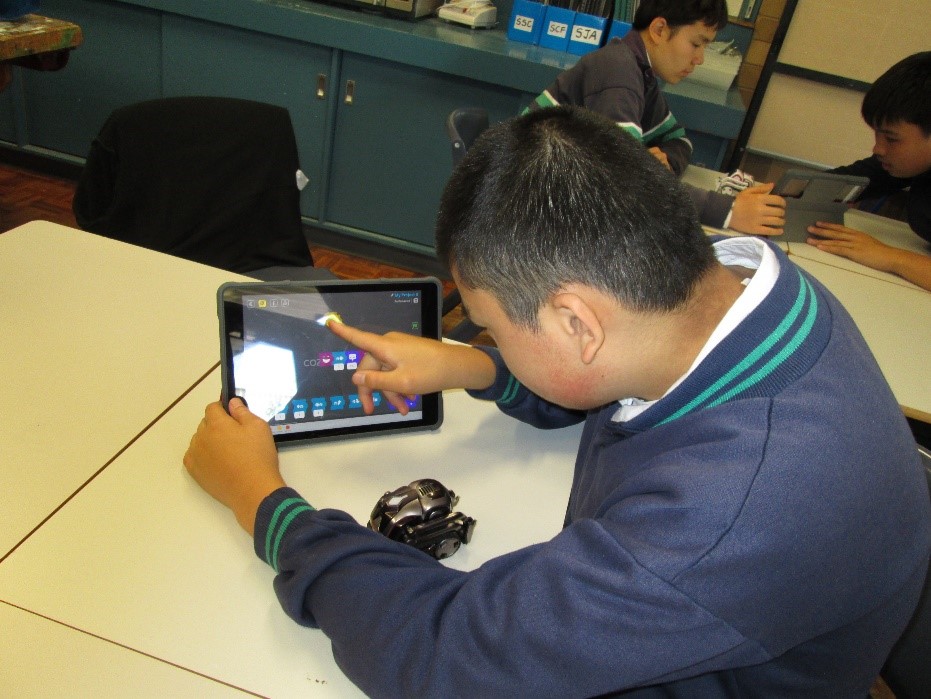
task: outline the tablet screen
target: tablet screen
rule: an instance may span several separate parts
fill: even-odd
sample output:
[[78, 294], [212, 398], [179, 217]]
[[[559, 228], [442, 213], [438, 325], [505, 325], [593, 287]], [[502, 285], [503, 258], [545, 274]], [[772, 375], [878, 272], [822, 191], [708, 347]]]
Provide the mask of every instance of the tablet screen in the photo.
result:
[[435, 279], [360, 281], [237, 283], [223, 285], [218, 293], [221, 328], [221, 353], [224, 402], [235, 395], [243, 399], [251, 410], [269, 423], [276, 442], [351, 436], [365, 433], [438, 427], [442, 419], [440, 394], [408, 397], [409, 412], [404, 416], [380, 393], [373, 394], [374, 413], [366, 416], [351, 377], [365, 353], [337, 337], [325, 325], [332, 318], [379, 335], [393, 330], [436, 339], [440, 337], [440, 285]]

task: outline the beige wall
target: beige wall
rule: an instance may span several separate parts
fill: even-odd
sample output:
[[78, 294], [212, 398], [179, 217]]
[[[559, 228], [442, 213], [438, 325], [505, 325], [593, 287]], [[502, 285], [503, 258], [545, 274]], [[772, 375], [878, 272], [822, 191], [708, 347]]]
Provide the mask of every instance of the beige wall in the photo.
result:
[[[918, 51], [931, 50], [931, 2], [925, 0], [800, 0], [779, 56], [778, 61], [864, 82], [872, 82], [896, 61]], [[775, 73], [768, 87], [748, 144], [749, 150], [780, 154], [790, 159], [828, 166], [845, 164], [868, 155], [872, 146], [872, 133], [861, 120], [859, 113], [862, 93]]]
[[779, 61], [871, 83], [889, 67], [900, 59], [917, 52], [931, 49], [931, 2], [927, 0], [800, 0], [781, 51]]

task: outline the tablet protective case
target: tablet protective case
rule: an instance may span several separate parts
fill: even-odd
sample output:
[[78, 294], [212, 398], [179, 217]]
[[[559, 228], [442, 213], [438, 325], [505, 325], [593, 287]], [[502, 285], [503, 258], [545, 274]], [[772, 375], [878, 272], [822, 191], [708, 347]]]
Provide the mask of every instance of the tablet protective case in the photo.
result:
[[222, 397], [225, 405], [233, 395], [242, 398], [253, 412], [268, 422], [277, 444], [354, 436], [363, 434], [438, 428], [442, 421], [442, 396], [438, 393], [407, 398], [408, 413], [404, 416], [379, 392], [374, 393], [375, 413], [366, 415], [351, 377], [365, 353], [336, 336], [326, 325], [333, 318], [378, 335], [394, 330], [434, 339], [440, 339], [441, 286], [433, 277], [416, 279], [234, 283], [224, 284], [218, 291], [218, 313], [220, 322]]
[[850, 205], [869, 184], [869, 179], [865, 177], [830, 173], [815, 172], [793, 169], [786, 172], [772, 192], [786, 198], [786, 219], [783, 236], [774, 236], [774, 240], [799, 243], [805, 243], [809, 235], [807, 228], [818, 221], [844, 224], [844, 214]]

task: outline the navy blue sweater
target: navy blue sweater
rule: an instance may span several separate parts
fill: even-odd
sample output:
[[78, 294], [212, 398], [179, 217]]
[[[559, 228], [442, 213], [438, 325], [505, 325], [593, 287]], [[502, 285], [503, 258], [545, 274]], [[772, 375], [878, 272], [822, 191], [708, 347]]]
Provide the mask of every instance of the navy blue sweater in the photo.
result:
[[836, 168], [830, 172], [865, 176], [870, 178], [870, 183], [866, 190], [861, 194], [860, 199], [878, 199], [907, 189], [906, 211], [908, 223], [914, 232], [931, 243], [931, 170], [911, 178], [900, 178], [890, 175], [881, 165], [875, 155], [846, 166]]
[[912, 611], [927, 568], [931, 525], [926, 485], [907, 425], [862, 337], [837, 301], [779, 252], [781, 271], [772, 293], [674, 391], [628, 423], [611, 422], [616, 403], [585, 415], [546, 404], [519, 384], [499, 360], [496, 384], [479, 397], [498, 400], [505, 413], [545, 428], [585, 420], [565, 527], [553, 540], [513, 552], [468, 573], [449, 569], [418, 551], [371, 532], [338, 510], [313, 511], [293, 490], [281, 489], [264, 500], [256, 517], [255, 548], [278, 572], [274, 585], [285, 611], [300, 623], [320, 627], [331, 639], [336, 662], [357, 685], [372, 696], [453, 697], [585, 697], [603, 695], [686, 697], [863, 697]]

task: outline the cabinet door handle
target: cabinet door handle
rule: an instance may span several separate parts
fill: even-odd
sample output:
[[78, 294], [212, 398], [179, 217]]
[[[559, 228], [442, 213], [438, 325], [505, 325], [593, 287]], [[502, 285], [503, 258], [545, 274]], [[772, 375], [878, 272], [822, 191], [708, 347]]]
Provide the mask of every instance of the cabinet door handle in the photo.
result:
[[316, 98], [323, 101], [326, 97], [326, 90], [327, 76], [322, 73], [317, 74], [316, 91]]
[[355, 80], [347, 80], [344, 101], [345, 104], [349, 105], [353, 104], [355, 84]]

